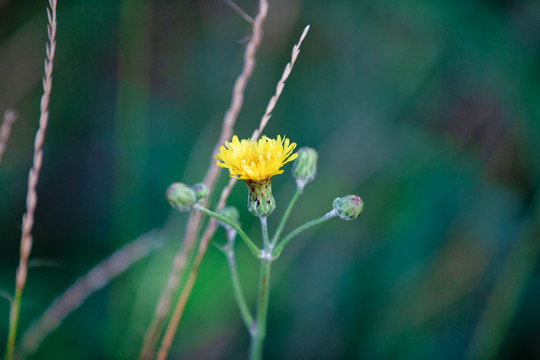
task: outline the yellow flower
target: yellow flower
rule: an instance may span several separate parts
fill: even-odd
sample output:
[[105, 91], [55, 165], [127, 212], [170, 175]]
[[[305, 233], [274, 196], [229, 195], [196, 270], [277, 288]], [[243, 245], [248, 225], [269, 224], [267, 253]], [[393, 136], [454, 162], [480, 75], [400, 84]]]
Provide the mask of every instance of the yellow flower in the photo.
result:
[[220, 153], [214, 157], [219, 160], [216, 164], [221, 167], [229, 169], [230, 176], [239, 179], [258, 182], [269, 179], [273, 176], [284, 172], [280, 169], [284, 164], [295, 159], [298, 155], [292, 153], [296, 146], [296, 143], [290, 143], [289, 139], [278, 135], [277, 139], [271, 139], [265, 136], [257, 141], [252, 141], [244, 139], [240, 141], [236, 135], [232, 138], [232, 142], [226, 142], [225, 146], [221, 146]]

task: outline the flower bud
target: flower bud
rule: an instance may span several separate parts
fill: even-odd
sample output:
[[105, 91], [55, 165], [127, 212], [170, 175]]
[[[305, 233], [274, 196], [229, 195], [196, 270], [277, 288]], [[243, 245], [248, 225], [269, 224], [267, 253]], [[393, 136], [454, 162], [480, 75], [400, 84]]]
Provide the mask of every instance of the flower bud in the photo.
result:
[[318, 154], [316, 150], [312, 148], [307, 147], [303, 147], [298, 150], [298, 158], [294, 161], [293, 170], [293, 174], [296, 180], [298, 187], [303, 188], [308, 183], [312, 181], [315, 177], [317, 169]]
[[364, 204], [362, 199], [356, 195], [351, 194], [344, 197], [336, 198], [333, 203], [333, 208], [337, 213], [342, 220], [352, 220], [356, 218], [361, 214], [363, 210]]
[[[226, 218], [234, 223], [238, 224], [240, 215], [238, 209], [237, 211], [236, 207], [231, 206], [227, 206], [218, 211], [218, 214]], [[230, 225], [225, 224], [220, 221], [219, 224], [221, 225], [228, 226]]]
[[185, 212], [190, 211], [197, 200], [194, 190], [185, 184], [176, 182], [169, 186], [166, 192], [166, 199], [170, 202], [171, 206], [180, 211]]
[[205, 184], [201, 182], [201, 183], [194, 184], [192, 188], [195, 193], [196, 199], [198, 200], [202, 199], [207, 196], [209, 192], [208, 188]]
[[271, 177], [269, 179], [258, 181], [245, 180], [247, 186], [249, 191], [248, 198], [248, 209], [253, 215], [258, 216], [267, 216], [271, 214], [274, 210], [276, 206], [275, 200], [272, 193], [271, 186]]

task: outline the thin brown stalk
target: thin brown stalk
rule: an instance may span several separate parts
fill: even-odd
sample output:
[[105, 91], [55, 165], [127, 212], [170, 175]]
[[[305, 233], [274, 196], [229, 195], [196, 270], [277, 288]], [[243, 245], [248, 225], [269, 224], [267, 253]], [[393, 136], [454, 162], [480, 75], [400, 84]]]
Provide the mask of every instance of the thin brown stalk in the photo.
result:
[[[182, 292], [179, 299], [176, 304], [170, 320], [169, 325], [166, 330], [157, 355], [157, 360], [165, 360], [167, 356], [175, 334], [186, 304], [189, 293]], [[194, 284], [197, 272], [191, 271], [185, 284], [184, 288], [192, 288]], [[192, 268], [196, 268], [200, 264], [199, 253], [197, 253], [197, 258]]]
[[30, 255], [33, 240], [31, 234], [34, 221], [34, 216], [37, 200], [37, 193], [36, 188], [42, 164], [43, 152], [42, 148], [45, 136], [49, 115], [48, 109], [52, 85], [53, 60], [55, 55], [56, 41], [55, 43], [57, 21], [56, 16], [57, 0], [49, 0], [50, 9], [47, 9], [48, 21], [47, 31], [48, 33], [48, 42], [46, 45], [46, 57], [44, 67], [43, 88], [44, 92], [41, 98], [39, 126], [35, 137], [34, 146], [33, 165], [29, 172], [28, 185], [26, 204], [27, 210], [22, 219], [22, 230], [20, 250], [20, 260], [16, 275], [16, 286], [14, 300], [11, 307], [10, 316], [10, 322], [6, 355], [7, 360], [12, 360], [18, 325], [22, 293], [26, 282], [28, 267], [28, 259]]
[[[215, 232], [217, 227], [217, 221], [212, 218], [209, 223], [204, 232], [201, 239], [201, 243], [197, 251], [197, 256], [192, 267], [187, 281], [181, 292], [177, 302], [172, 316], [164, 336], [160, 350], [158, 354], [158, 360], [162, 360], [166, 357], [184, 309], [190, 294], [197, 275], [198, 269], [210, 242], [210, 240]], [[258, 129], [254, 131], [252, 139], [257, 139], [269, 120], [272, 112], [283, 89], [286, 80], [290, 74], [293, 66], [299, 53], [300, 46], [306, 35], [309, 30], [309, 24], [304, 30], [299, 41], [293, 48], [291, 62], [287, 64], [282, 76], [278, 83], [275, 94], [271, 99], [264, 114]], [[236, 182], [236, 178], [231, 178], [228, 184], [221, 193], [219, 202], [217, 206], [217, 210], [221, 209], [225, 204], [228, 197], [232, 189]]]
[[233, 1], [229, 0], [224, 0], [225, 2], [226, 3], [236, 12], [245, 20], [252, 25], [254, 24], [254, 20], [236, 4]]
[[254, 131], [252, 138], [256, 139], [260, 136], [262, 132], [269, 120], [271, 116], [277, 102], [283, 90], [286, 81], [292, 71], [292, 69], [300, 52], [300, 47], [307, 34], [309, 30], [310, 26], [308, 24], [304, 29], [301, 35], [298, 43], [293, 47], [291, 57], [291, 61], [287, 64], [281, 77], [276, 86], [276, 91], [274, 95], [270, 100], [268, 104], [264, 114], [262, 118], [258, 129]]
[[[285, 82], [292, 71], [293, 67], [300, 52], [300, 47], [309, 30], [310, 24], [304, 28], [304, 29], [297, 44], [293, 47], [291, 61], [286, 66], [282, 75], [276, 87], [276, 91], [270, 100], [265, 111], [258, 128], [254, 130], [251, 137], [252, 141], [258, 139], [268, 122], [270, 118], [285, 85]], [[206, 250], [209, 241], [213, 235], [217, 227], [217, 222], [212, 218], [203, 235], [200, 249]], [[230, 178], [229, 182], [222, 192], [217, 207], [218, 210], [224, 207], [227, 199], [237, 181], [237, 178]]]
[[11, 110], [7, 110], [4, 115], [4, 117], [0, 131], [0, 163], [1, 165], [2, 156], [5, 150], [11, 131], [11, 125], [15, 122], [17, 118], [17, 114]]
[[[199, 231], [202, 218], [201, 213], [192, 213], [189, 218], [181, 249], [175, 256], [172, 269], [169, 275], [166, 287], [159, 300], [150, 326], [146, 333], [140, 358], [145, 359], [151, 358], [160, 334], [166, 322], [171, 304], [172, 297], [179, 284], [187, 259], [186, 255], [192, 249]], [[247, 83], [253, 72], [256, 63], [255, 56], [262, 40], [263, 26], [268, 10], [268, 0], [259, 0], [259, 11], [254, 21], [252, 35], [250, 40], [246, 47], [242, 71], [235, 82], [230, 105], [224, 116], [221, 133], [212, 154], [216, 153], [221, 145], [232, 136], [233, 128], [244, 101], [244, 93]], [[219, 171], [212, 157], [208, 170], [203, 180], [210, 192], [209, 198], [219, 175]]]
[[34, 353], [46, 337], [58, 328], [65, 318], [75, 310], [81, 306], [87, 298], [107, 285], [116, 277], [125, 271], [132, 265], [163, 245], [160, 232], [153, 231], [145, 234], [133, 241], [125, 245], [114, 253], [91, 269], [87, 274], [81, 277], [62, 294], [55, 299], [52, 303], [44, 312], [30, 327], [24, 334], [21, 340], [21, 344], [17, 352], [23, 358]]

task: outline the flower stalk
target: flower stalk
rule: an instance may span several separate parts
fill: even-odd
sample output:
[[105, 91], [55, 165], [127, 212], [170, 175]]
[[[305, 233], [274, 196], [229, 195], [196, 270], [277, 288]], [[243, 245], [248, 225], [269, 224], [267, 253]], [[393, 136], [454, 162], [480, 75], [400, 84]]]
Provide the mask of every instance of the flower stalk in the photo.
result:
[[330, 212], [319, 218], [306, 223], [304, 225], [300, 226], [287, 235], [276, 247], [273, 251], [273, 256], [279, 257], [284, 248], [290, 241], [293, 238], [302, 232], [312, 227], [322, 223], [331, 219], [338, 215], [335, 210], [331, 210]]
[[271, 248], [275, 248], [276, 245], [279, 240], [279, 239], [290, 214], [293, 208], [303, 191], [303, 187], [298, 186], [293, 196], [290, 201], [288, 206], [281, 219], [277, 229], [272, 239], [271, 244]]
[[[249, 357], [250, 360], [258, 360], [262, 359], [264, 341], [266, 334], [266, 328], [269, 302], [270, 286], [270, 276], [272, 260], [271, 256], [266, 256], [261, 258], [259, 282], [259, 289], [257, 305], [256, 321], [251, 333], [251, 341]], [[260, 217], [265, 254], [271, 255], [270, 243], [268, 234], [267, 219], [265, 215]]]
[[[225, 223], [221, 223], [225, 229], [227, 236], [227, 243], [223, 246], [216, 245], [223, 253], [226, 256], [229, 267], [235, 299], [237, 303], [244, 323], [248, 331], [251, 332], [254, 320], [243, 294], [236, 264], [234, 248], [237, 232], [229, 225]], [[218, 213], [236, 223], [239, 216], [238, 211], [232, 207], [226, 207]]]
[[234, 241], [229, 241], [225, 248], [225, 253], [229, 267], [230, 271], [234, 294], [237, 303], [244, 323], [250, 333], [254, 322], [253, 317], [249, 309], [242, 290], [238, 274], [233, 246], [234, 246]]
[[192, 208], [204, 214], [212, 217], [219, 221], [223, 222], [230, 226], [235, 230], [236, 230], [241, 237], [252, 252], [256, 257], [260, 257], [261, 251], [251, 240], [240, 227], [239, 225], [227, 218], [221, 215], [210, 210], [199, 204], [195, 204]]

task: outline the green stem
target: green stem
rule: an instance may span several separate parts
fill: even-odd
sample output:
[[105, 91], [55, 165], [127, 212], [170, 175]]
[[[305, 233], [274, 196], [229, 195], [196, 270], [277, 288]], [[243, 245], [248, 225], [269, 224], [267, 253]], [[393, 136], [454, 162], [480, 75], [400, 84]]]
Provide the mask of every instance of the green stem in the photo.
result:
[[260, 218], [262, 230], [262, 235], [263, 239], [264, 249], [266, 252], [270, 253], [270, 243], [268, 233], [267, 221], [267, 217], [265, 216], [261, 216], [258, 218]]
[[289, 241], [300, 233], [312, 227], [328, 220], [338, 215], [337, 214], [334, 209], [323, 216], [317, 219], [311, 221], [297, 228], [287, 235], [276, 247], [271, 254], [275, 257], [279, 257], [284, 247]]
[[224, 217], [208, 209], [201, 205], [197, 204], [192, 207], [196, 210], [201, 212], [216, 219], [225, 223], [233, 228], [241, 237], [252, 252], [256, 257], [260, 257], [262, 251], [256, 246], [239, 226], [239, 225]]
[[235, 297], [243, 320], [249, 332], [251, 330], [253, 323], [253, 318], [245, 300], [239, 279], [238, 272], [235, 259], [234, 249], [234, 245], [236, 234], [236, 232], [231, 231], [227, 231], [228, 243], [224, 247], [224, 254], [226, 255], [230, 270], [232, 283]]
[[272, 260], [268, 259], [262, 259], [261, 264], [259, 284], [259, 289], [256, 320], [255, 326], [251, 332], [251, 341], [249, 359], [252, 360], [258, 360], [262, 359], [264, 339], [266, 334], [266, 326], [268, 310], [269, 296], [270, 291], [269, 287], [271, 266]]
[[269, 296], [270, 289], [269, 288], [271, 264], [272, 263], [266, 216], [260, 216], [260, 217], [264, 247], [264, 256], [261, 256], [261, 263], [259, 283], [259, 290], [257, 308], [256, 321], [250, 332], [251, 334], [251, 341], [249, 359], [252, 360], [258, 360], [262, 359], [264, 340], [266, 333], [266, 326], [268, 310]]
[[237, 302], [241, 315], [245, 325], [250, 332], [253, 324], [253, 318], [245, 300], [240, 283], [237, 269], [236, 265], [234, 252], [231, 250], [226, 254], [229, 265], [234, 292], [235, 298]]
[[271, 246], [273, 249], [276, 245], [283, 230], [287, 220], [296, 202], [302, 193], [303, 192], [303, 188], [299, 187], [297, 187], [295, 192], [279, 224], [275, 234], [271, 242]]
[[13, 301], [11, 305], [9, 331], [5, 359], [6, 360], [12, 360], [14, 352], [16, 339], [17, 330], [18, 326], [22, 294], [22, 288], [17, 287], [15, 293]]

